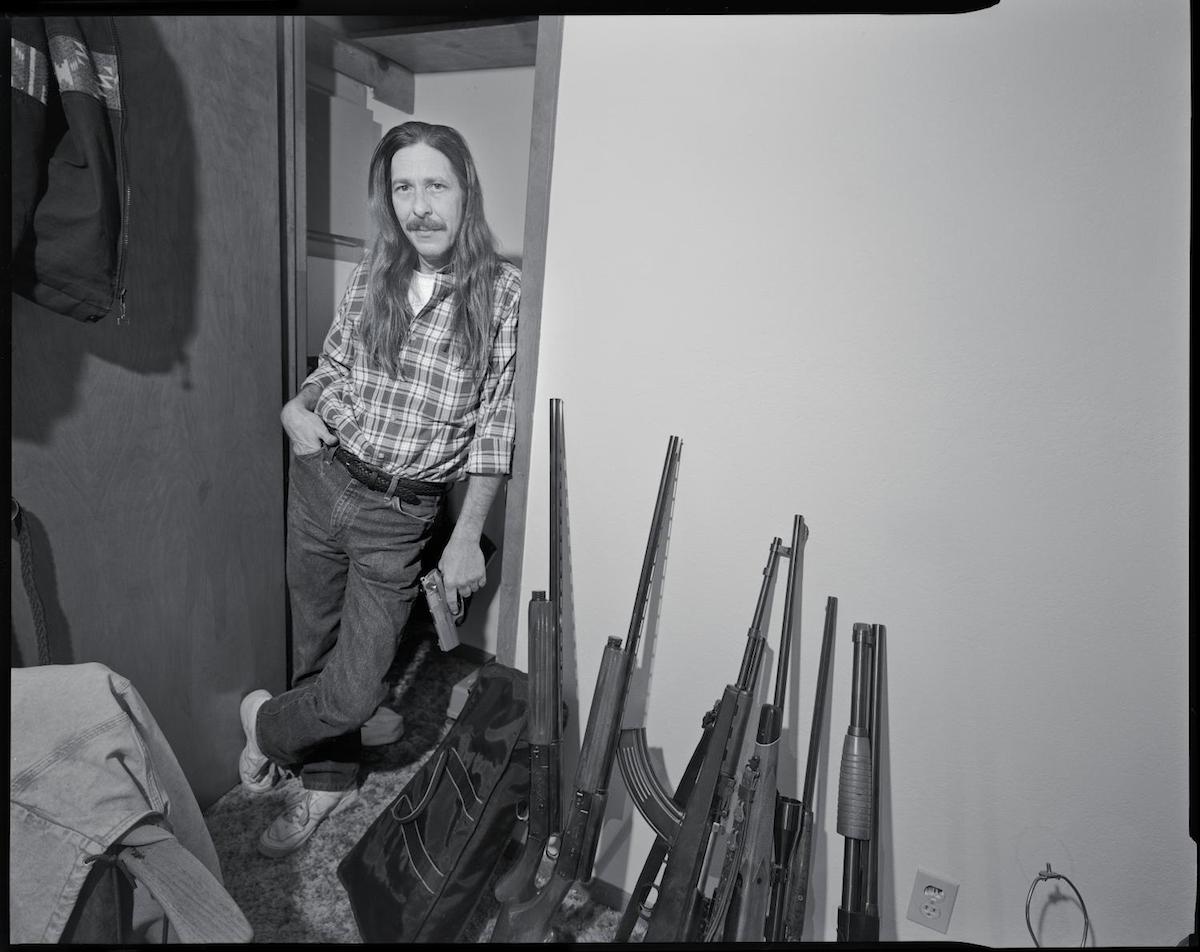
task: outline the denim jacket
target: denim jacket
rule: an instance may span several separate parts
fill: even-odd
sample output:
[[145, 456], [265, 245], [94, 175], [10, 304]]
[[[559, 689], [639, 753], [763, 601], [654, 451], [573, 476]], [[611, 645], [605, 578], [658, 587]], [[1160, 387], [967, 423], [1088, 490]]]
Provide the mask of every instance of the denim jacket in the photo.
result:
[[193, 793], [171, 749], [139, 694], [129, 681], [99, 663], [11, 669], [10, 880], [10, 942], [54, 942], [59, 940], [95, 858], [128, 846], [125, 866], [159, 903], [182, 941], [250, 941], [250, 925], [222, 886], [218, 858]]

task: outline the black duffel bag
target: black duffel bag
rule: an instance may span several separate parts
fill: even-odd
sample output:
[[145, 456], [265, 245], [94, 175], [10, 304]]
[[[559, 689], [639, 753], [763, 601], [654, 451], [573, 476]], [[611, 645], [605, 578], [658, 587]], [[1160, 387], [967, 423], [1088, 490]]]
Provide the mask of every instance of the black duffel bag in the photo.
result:
[[438, 748], [338, 865], [338, 875], [349, 897], [361, 938], [368, 942], [459, 942], [517, 828], [529, 791], [529, 757], [526, 737], [527, 675], [492, 661], [481, 669], [459, 716]]

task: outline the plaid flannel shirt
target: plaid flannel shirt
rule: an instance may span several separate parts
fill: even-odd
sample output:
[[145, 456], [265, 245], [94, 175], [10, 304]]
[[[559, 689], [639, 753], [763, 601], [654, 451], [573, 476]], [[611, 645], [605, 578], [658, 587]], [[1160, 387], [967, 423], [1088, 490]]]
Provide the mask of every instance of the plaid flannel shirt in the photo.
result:
[[414, 319], [400, 355], [398, 378], [369, 365], [362, 351], [359, 331], [369, 271], [365, 257], [353, 273], [326, 338], [316, 370], [304, 381], [322, 387], [314, 410], [337, 435], [343, 448], [391, 474], [413, 479], [444, 482], [463, 480], [469, 475], [508, 475], [516, 427], [513, 390], [521, 271], [504, 261], [495, 279], [491, 348], [487, 371], [478, 384], [458, 358], [459, 347], [451, 330], [455, 294], [451, 275], [438, 272], [431, 298]]

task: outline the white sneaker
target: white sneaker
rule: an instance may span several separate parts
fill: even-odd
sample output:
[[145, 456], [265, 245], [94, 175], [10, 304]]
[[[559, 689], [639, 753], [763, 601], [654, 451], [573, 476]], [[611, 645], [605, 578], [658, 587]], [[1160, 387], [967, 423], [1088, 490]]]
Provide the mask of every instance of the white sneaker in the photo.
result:
[[259, 851], [269, 858], [279, 858], [289, 854], [307, 842], [322, 821], [347, 809], [359, 798], [358, 789], [353, 787], [344, 791], [318, 791], [301, 789], [288, 803], [285, 809], [262, 834], [258, 842]]
[[281, 771], [259, 748], [256, 735], [256, 721], [258, 710], [264, 702], [271, 698], [270, 693], [262, 689], [249, 693], [242, 701], [240, 707], [240, 717], [246, 742], [239, 758], [239, 774], [243, 787], [252, 794], [264, 793], [274, 787], [281, 777]]

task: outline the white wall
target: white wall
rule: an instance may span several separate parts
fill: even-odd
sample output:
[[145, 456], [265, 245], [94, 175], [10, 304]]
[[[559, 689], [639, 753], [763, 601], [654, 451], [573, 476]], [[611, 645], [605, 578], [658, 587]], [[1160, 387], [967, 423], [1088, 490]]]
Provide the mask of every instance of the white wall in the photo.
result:
[[[685, 440], [645, 722], [676, 782], [698, 736], [699, 717], [735, 675], [770, 537], [788, 537], [794, 512], [809, 520], [800, 666], [798, 763], [783, 789], [799, 793], [825, 596], [840, 597], [839, 636], [821, 786], [809, 938], [834, 938], [844, 842], [835, 832], [837, 762], [848, 716], [852, 622], [887, 624], [890, 653], [883, 811], [883, 938], [938, 940], [904, 916], [917, 865], [962, 883], [947, 939], [1028, 946], [1023, 907], [1030, 882], [1048, 861], [1082, 890], [1098, 945], [1175, 944], [1193, 929], [1197, 853], [1187, 831], [1189, 9], [1181, 2], [1003, 0], [997, 7], [963, 16], [568, 18], [564, 34], [523, 591], [546, 587], [547, 399], [564, 398], [580, 695], [585, 714], [605, 638], [625, 633], [667, 435]], [[652, 841], [616, 779], [597, 875], [628, 890]], [[1033, 907], [1043, 944], [1076, 945], [1083, 917], [1070, 902]]]

